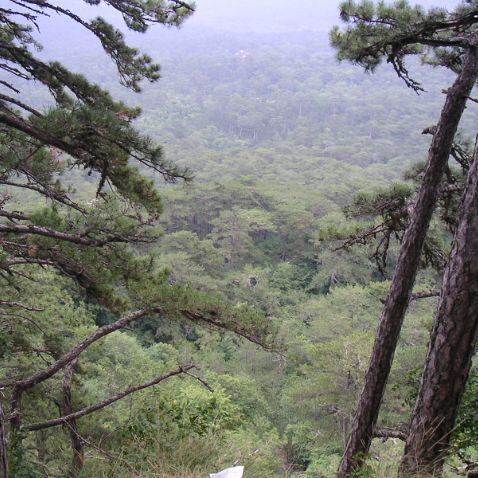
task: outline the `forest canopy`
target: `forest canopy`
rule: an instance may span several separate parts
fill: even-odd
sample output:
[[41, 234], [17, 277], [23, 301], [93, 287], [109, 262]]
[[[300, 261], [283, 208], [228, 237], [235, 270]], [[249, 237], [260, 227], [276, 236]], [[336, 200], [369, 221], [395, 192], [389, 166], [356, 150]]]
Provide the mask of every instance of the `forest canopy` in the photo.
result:
[[[232, 6], [175, 1], [42, 2], [21, 0], [0, 7], [0, 378], [1, 478], [50, 476], [198, 478], [237, 464], [245, 465], [245, 477], [334, 477], [345, 449], [372, 350], [376, 330], [425, 172], [427, 155], [448, 89], [462, 69], [463, 45], [455, 42], [474, 26], [474, 1], [432, 10], [397, 1], [392, 7], [371, 2], [345, 2], [340, 9], [324, 4], [322, 23], [310, 28], [317, 4], [303, 3], [311, 18], [281, 18], [282, 5]], [[417, 397], [431, 329], [435, 328], [438, 297], [460, 219], [461, 201], [473, 163], [477, 105], [469, 99], [444, 169], [405, 317], [369, 451], [361, 471], [366, 476], [396, 476]], [[471, 367], [444, 467], [445, 476], [461, 476], [478, 463], [476, 405], [477, 365]], [[459, 17], [470, 21], [452, 32], [427, 30], [432, 21], [453, 22]], [[414, 37], [394, 51], [397, 29], [415, 23]], [[334, 23], [349, 22], [331, 31], [332, 49], [324, 26], [332, 14]], [[446, 51], [416, 41], [447, 41]], [[386, 30], [384, 46], [374, 46]], [[351, 62], [374, 71], [370, 76]]]

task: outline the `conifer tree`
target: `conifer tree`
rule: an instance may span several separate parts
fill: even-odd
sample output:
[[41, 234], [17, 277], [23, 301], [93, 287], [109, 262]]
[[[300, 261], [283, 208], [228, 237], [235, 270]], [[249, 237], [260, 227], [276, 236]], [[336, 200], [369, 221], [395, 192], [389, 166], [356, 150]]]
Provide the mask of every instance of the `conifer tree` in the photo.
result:
[[452, 251], [445, 271], [439, 304], [431, 335], [425, 367], [406, 442], [405, 454], [402, 461], [401, 472], [402, 476], [441, 476], [444, 462], [448, 453], [460, 402], [463, 396], [471, 365], [477, 339], [478, 328], [478, 275], [476, 258], [478, 253], [478, 143], [475, 149], [474, 160], [470, 166], [460, 209], [460, 217], [455, 233]]
[[[0, 399], [9, 401], [9, 428], [0, 402], [0, 478], [9, 476], [6, 449], [21, 448], [21, 437], [27, 432], [66, 424], [72, 431], [77, 430], [77, 420], [139, 390], [155, 385], [172, 376], [186, 373], [194, 365], [184, 364], [174, 371], [128, 389], [104, 401], [75, 412], [71, 406], [71, 383], [75, 365], [81, 353], [91, 344], [108, 334], [152, 314], [181, 316], [195, 323], [230, 330], [256, 343], [262, 343], [271, 326], [259, 312], [241, 305], [227, 311], [220, 299], [203, 296], [185, 287], [171, 285], [168, 281], [168, 272], [157, 267], [153, 258], [139, 254], [135, 247], [155, 241], [158, 235], [157, 219], [162, 210], [161, 199], [151, 175], [158, 176], [168, 182], [191, 179], [190, 171], [178, 167], [164, 158], [160, 147], [150, 138], [138, 132], [133, 126], [141, 111], [113, 99], [109, 93], [87, 79], [84, 75], [71, 71], [56, 61], [47, 62], [36, 54], [40, 46], [32, 34], [40, 18], [58, 15], [68, 18], [92, 34], [115, 64], [121, 83], [127, 88], [139, 93], [142, 81], [156, 82], [159, 78], [159, 67], [151, 58], [126, 44], [122, 33], [102, 18], [86, 20], [58, 2], [39, 0], [11, 0], [0, 5], [0, 228], [0, 286], [3, 292], [0, 302], [0, 314], [4, 316], [38, 312], [29, 302], [28, 291], [20, 283], [26, 279], [34, 280], [35, 270], [50, 269], [75, 281], [81, 291], [123, 317], [96, 330], [46, 367], [42, 363], [28, 376], [1, 377], [0, 389], [5, 390]], [[145, 33], [152, 24], [179, 26], [193, 11], [193, 3], [179, 0], [127, 1], [108, 0], [103, 2], [121, 14], [129, 30]], [[63, 416], [27, 426], [22, 421], [22, 397], [33, 388], [61, 372], [65, 372]], [[68, 184], [69, 174], [89, 173], [97, 195], [85, 203]], [[29, 103], [26, 93], [31, 84], [41, 84], [51, 95], [50, 107], [41, 109]], [[71, 436], [76, 474], [81, 467], [82, 451], [77, 436]], [[94, 8], [102, 0], [84, 0]], [[15, 464], [10, 463], [10, 470], [15, 475]], [[28, 196], [28, 205], [21, 199]]]
[[357, 406], [351, 431], [339, 472], [340, 476], [347, 476], [360, 467], [369, 449], [404, 316], [409, 302], [427, 231], [437, 199], [439, 185], [447, 164], [456, 131], [468, 98], [478, 76], [478, 58], [474, 28], [478, 11], [477, 2], [466, 2], [451, 14], [443, 9], [433, 9], [427, 12], [419, 7], [412, 7], [405, 1], [398, 1], [393, 6], [367, 1], [360, 2], [348, 1], [341, 4], [341, 18], [349, 25], [343, 32], [336, 28], [331, 33], [332, 44], [338, 49], [338, 59], [349, 60], [363, 67], [368, 71], [372, 71], [385, 59], [410, 88], [418, 92], [424, 89], [409, 73], [405, 61], [407, 56], [416, 55], [428, 62], [450, 68], [457, 73], [457, 78], [447, 93], [440, 119], [435, 129], [422, 182], [402, 241], [399, 258], [377, 332], [371, 359]]
[[[35, 54], [41, 47], [32, 35], [39, 19], [56, 14], [71, 19], [94, 36], [116, 66], [122, 85], [139, 93], [141, 80], [156, 82], [159, 78], [159, 67], [151, 58], [126, 44], [122, 33], [100, 17], [87, 21], [57, 2], [24, 0], [12, 2], [0, 9], [0, 50], [2, 78], [0, 82], [0, 184], [2, 188], [0, 235], [1, 242], [0, 275], [5, 280], [14, 280], [17, 269], [25, 264], [54, 267], [74, 279], [89, 292], [108, 302], [108, 281], [125, 274], [125, 265], [131, 260], [124, 245], [150, 241], [155, 234], [154, 223], [162, 208], [161, 199], [153, 183], [140, 170], [153, 172], [170, 182], [191, 177], [190, 172], [177, 167], [163, 157], [161, 148], [150, 138], [136, 131], [133, 124], [141, 111], [114, 100], [107, 91], [92, 83], [84, 76], [69, 70], [56, 61], [45, 62]], [[176, 0], [147, 2], [133, 1], [107, 3], [121, 13], [128, 29], [145, 33], [151, 24], [180, 25], [193, 11], [193, 5]], [[96, 200], [79, 205], [73, 190], [63, 180], [70, 170], [83, 170], [96, 179]], [[24, 99], [30, 86], [40, 84], [49, 91], [54, 105], [40, 111]], [[43, 208], [32, 211], [13, 211], [10, 203], [29, 193]], [[96, 6], [101, 2], [85, 2]]]

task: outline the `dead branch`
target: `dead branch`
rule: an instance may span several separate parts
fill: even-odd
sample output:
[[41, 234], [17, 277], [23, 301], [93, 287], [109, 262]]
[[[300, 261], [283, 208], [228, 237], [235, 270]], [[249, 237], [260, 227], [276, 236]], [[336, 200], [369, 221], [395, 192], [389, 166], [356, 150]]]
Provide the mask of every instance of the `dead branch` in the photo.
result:
[[206, 389], [212, 393], [214, 392], [214, 389], [204, 380], [198, 376], [187, 371], [184, 372], [184, 373], [189, 376], [195, 379], [201, 383]]
[[410, 302], [421, 299], [426, 298], [437, 297], [440, 295], [440, 291], [436, 290], [431, 290], [427, 291], [423, 291], [417, 292], [412, 294], [410, 298]]
[[53, 427], [64, 424], [98, 411], [127, 396], [138, 391], [154, 386], [169, 378], [177, 375], [184, 374], [191, 369], [196, 368], [196, 365], [180, 366], [177, 370], [173, 371], [149, 381], [135, 386], [131, 386], [115, 395], [109, 398], [71, 414], [54, 419], [25, 426], [22, 430], [29, 431], [35, 431]]
[[55, 374], [66, 365], [75, 359], [89, 346], [103, 337], [115, 331], [123, 328], [132, 322], [145, 316], [147, 312], [144, 308], [126, 315], [117, 321], [99, 328], [80, 342], [66, 354], [48, 367], [48, 368], [38, 372], [30, 377], [19, 381], [7, 384], [0, 384], [0, 387], [11, 387], [18, 388], [24, 391], [42, 382]]
[[49, 189], [46, 185], [39, 183], [38, 179], [33, 177], [24, 170], [23, 173], [30, 177], [32, 177], [37, 184], [27, 183], [18, 183], [6, 180], [0, 180], [0, 184], [17, 188], [21, 188], [31, 190], [37, 192], [42, 195], [47, 197], [52, 200], [59, 202], [76, 210], [85, 215], [85, 210], [73, 201], [64, 193], [56, 191]]
[[377, 235], [385, 232], [389, 230], [389, 225], [387, 220], [385, 222], [374, 226], [358, 233], [350, 236], [339, 246], [333, 249], [334, 252], [347, 249], [357, 244], [365, 244], [369, 238], [376, 238]]
[[394, 429], [382, 428], [384, 429], [379, 429], [375, 430], [374, 435], [375, 438], [382, 438], [384, 442], [385, 441], [390, 438], [399, 439], [403, 441], [406, 441], [407, 435], [407, 433], [403, 432], [404, 431]]
[[66, 354], [45, 369], [40, 371], [28, 378], [11, 383], [5, 384], [0, 384], [0, 387], [12, 387], [10, 423], [13, 430], [19, 430], [21, 419], [21, 408], [22, 396], [25, 391], [46, 380], [55, 374], [66, 365], [74, 360], [89, 346], [101, 338], [115, 331], [123, 328], [130, 323], [143, 317], [147, 312], [143, 309], [128, 314], [117, 321], [111, 324], [103, 326], [87, 337]]
[[38, 308], [33, 308], [25, 305], [19, 302], [5, 301], [0, 300], [0, 306], [9, 307], [14, 307], [21, 308], [28, 311], [33, 312], [39, 312], [44, 311], [44, 309]]
[[187, 310], [180, 310], [181, 314], [186, 318], [194, 322], [202, 322], [207, 324], [215, 328], [234, 331], [233, 332], [238, 335], [241, 336], [251, 342], [259, 345], [264, 348], [268, 348], [264, 344], [264, 340], [261, 340], [260, 336], [243, 329], [232, 329], [228, 327], [225, 321], [220, 319], [221, 317], [210, 314], [205, 314], [197, 311]]
[[87, 246], [101, 247], [113, 243], [127, 243], [132, 241], [137, 242], [144, 242], [140, 238], [122, 237], [124, 236], [112, 235], [108, 236], [103, 239], [95, 239], [86, 237], [82, 234], [72, 234], [40, 226], [20, 224], [0, 224], [0, 233], [30, 234], [34, 235], [38, 235], [55, 239]]

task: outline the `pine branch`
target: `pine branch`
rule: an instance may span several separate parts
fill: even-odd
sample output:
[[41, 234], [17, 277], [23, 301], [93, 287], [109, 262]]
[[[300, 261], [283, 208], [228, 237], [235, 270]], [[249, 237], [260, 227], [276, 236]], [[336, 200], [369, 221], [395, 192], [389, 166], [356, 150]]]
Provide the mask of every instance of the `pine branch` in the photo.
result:
[[35, 431], [62, 425], [73, 420], [83, 417], [100, 410], [122, 399], [131, 394], [156, 385], [174, 376], [184, 374], [188, 371], [197, 367], [194, 365], [188, 365], [186, 366], [181, 366], [176, 370], [151, 380], [138, 385], [129, 387], [126, 389], [109, 398], [81, 410], [65, 416], [54, 419], [25, 426], [22, 429], [26, 431]]
[[14, 104], [18, 106], [32, 114], [38, 117], [43, 117], [43, 116], [40, 112], [28, 105], [16, 99], [3, 94], [0, 94], [0, 100], [10, 103]]
[[80, 235], [71, 234], [55, 230], [50, 228], [28, 224], [0, 224], [0, 233], [10, 233], [36, 235], [42, 236], [86, 246], [99, 247], [114, 243], [149, 242], [149, 240], [140, 236], [128, 237], [117, 235], [113, 235], [107, 236], [102, 239], [94, 239], [86, 237], [84, 234]]
[[72, 208], [81, 213], [85, 215], [85, 210], [76, 203], [69, 198], [68, 198], [66, 194], [61, 192], [57, 192], [39, 183], [39, 185], [28, 183], [20, 183], [14, 182], [7, 180], [2, 180], [0, 177], [0, 184], [8, 186], [26, 189], [34, 191], [50, 199]]
[[262, 339], [259, 334], [255, 334], [241, 327], [235, 327], [227, 324], [225, 320], [214, 312], [214, 313], [207, 314], [191, 310], [180, 310], [181, 314], [190, 321], [197, 322], [201, 322], [220, 329], [229, 330], [253, 343], [257, 344], [264, 348], [268, 348]]
[[27, 257], [22, 257], [20, 258], [10, 259], [1, 264], [7, 269], [9, 269], [12, 267], [24, 265], [29, 265], [52, 266], [56, 266], [57, 264], [56, 262], [49, 260], [40, 259]]
[[47, 368], [36, 373], [28, 378], [11, 383], [6, 383], [0, 384], [0, 387], [12, 387], [18, 390], [24, 391], [46, 380], [55, 374], [66, 365], [74, 360], [86, 349], [92, 344], [107, 335], [117, 330], [121, 330], [132, 322], [142, 318], [148, 313], [145, 309], [140, 309], [126, 315], [115, 322], [99, 328], [80, 342], [66, 354], [53, 363]]
[[0, 300], [0, 306], [7, 307], [21, 308], [22, 309], [33, 312], [39, 312], [44, 311], [44, 309], [34, 308], [31, 307], [26, 305], [19, 302], [11, 301], [6, 301]]
[[[3, 85], [17, 94], [21, 92], [10, 83], [4, 80], [1, 80], [0, 78], [0, 84]], [[0, 68], [1, 70], [1, 66], [0, 64]]]
[[[46, 145], [53, 146], [68, 154], [79, 161], [79, 165], [92, 168], [103, 174], [106, 168], [111, 162], [111, 148], [106, 152], [94, 145], [96, 143], [91, 141], [91, 137], [84, 141], [79, 140], [69, 143], [54, 135], [36, 126], [17, 115], [12, 111], [8, 110], [8, 114], [0, 113], [0, 122], [14, 129], [22, 132]], [[132, 136], [133, 130], [123, 131], [123, 136], [127, 136], [127, 147], [117, 139], [112, 139], [97, 129], [89, 131], [90, 134], [117, 146], [128, 156], [144, 164], [162, 175], [166, 181], [173, 182], [177, 179], [187, 180], [191, 178], [190, 170], [182, 170], [175, 166], [164, 161], [158, 162], [158, 148], [150, 148], [148, 139]], [[108, 173], [113, 177], [114, 169], [107, 168]]]
[[[23, 213], [6, 211], [1, 209], [0, 210], [0, 217], [5, 217], [11, 220], [18, 220], [25, 221], [29, 220], [29, 217]], [[1, 185], [1, 180], [0, 183]]]

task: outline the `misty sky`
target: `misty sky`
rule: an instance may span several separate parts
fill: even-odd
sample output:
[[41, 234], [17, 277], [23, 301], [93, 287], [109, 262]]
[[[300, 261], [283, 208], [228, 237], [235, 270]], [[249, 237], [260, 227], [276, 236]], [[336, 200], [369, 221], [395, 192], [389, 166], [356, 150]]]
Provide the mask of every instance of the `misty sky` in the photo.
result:
[[[199, 27], [204, 27], [215, 30], [231, 30], [237, 32], [259, 31], [266, 32], [281, 32], [305, 30], [323, 32], [328, 32], [332, 26], [339, 23], [339, 8], [340, 0], [302, 0], [298, 1], [284, 0], [196, 0], [196, 13], [183, 25], [183, 29], [191, 29]], [[91, 17], [100, 15], [120, 26], [122, 22], [119, 15], [115, 15], [112, 9], [104, 6], [91, 6], [77, 0], [58, 0], [59, 3], [84, 16]], [[420, 0], [416, 2], [410, 0], [411, 4], [418, 3], [426, 7], [435, 6], [452, 9], [458, 4], [460, 0]]]
[[[102, 2], [98, 7], [79, 0], [56, 0], [60, 4], [85, 18], [102, 16], [127, 34], [128, 43], [138, 47], [144, 52], [150, 53], [159, 63], [163, 57], [161, 49], [167, 39], [169, 45], [183, 42], [187, 37], [189, 41], [197, 37], [199, 41], [205, 30], [209, 31], [208, 40], [221, 42], [222, 32], [231, 32], [238, 36], [252, 32], [286, 32], [309, 31], [323, 34], [324, 40], [333, 25], [340, 24], [339, 15], [339, 0], [196, 0], [196, 11], [179, 30], [175, 28], [168, 29], [157, 25], [152, 26], [146, 35], [128, 32], [120, 15]], [[73, 21], [62, 16], [52, 14], [50, 18], [40, 18], [40, 33], [37, 38], [45, 48], [41, 54], [46, 59], [58, 59], [70, 68], [77, 69], [76, 59], [79, 51], [94, 52], [98, 55], [104, 55], [98, 42], [93, 39], [91, 35]], [[453, 9], [460, 0], [420, 0], [418, 3], [426, 7], [435, 6]], [[113, 65], [105, 58], [105, 69], [110, 69], [113, 73]]]
[[[298, 1], [282, 0], [197, 0], [197, 10], [193, 18], [189, 20], [190, 26], [197, 25], [220, 29], [275, 31], [310, 30], [328, 31], [332, 25], [339, 23], [338, 14], [338, 7], [341, 0], [302, 0]], [[458, 4], [459, 0], [422, 0], [412, 3], [418, 3], [426, 7], [433, 6], [452, 8]]]

